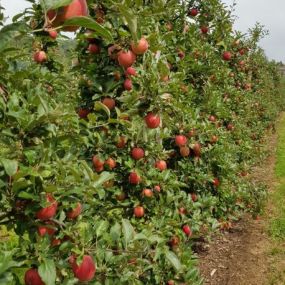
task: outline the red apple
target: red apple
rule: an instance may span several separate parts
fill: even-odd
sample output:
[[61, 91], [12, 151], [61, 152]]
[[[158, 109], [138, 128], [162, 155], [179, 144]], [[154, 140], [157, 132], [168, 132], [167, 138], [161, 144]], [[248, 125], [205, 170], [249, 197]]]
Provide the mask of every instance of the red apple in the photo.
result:
[[214, 178], [212, 182], [215, 187], [218, 187], [220, 184], [220, 182], [218, 178]]
[[46, 61], [47, 61], [47, 56], [45, 52], [43, 51], [37, 51], [39, 52], [35, 52], [33, 56], [35, 62], [38, 63], [42, 63]]
[[159, 127], [160, 123], [160, 119], [159, 115], [155, 115], [154, 113], [150, 112], [145, 116], [145, 118], [144, 119], [146, 123], [147, 127], [153, 129]]
[[131, 76], [136, 76], [137, 75], [136, 70], [134, 67], [128, 67], [125, 71], [125, 75], [126, 77]]
[[131, 152], [131, 155], [133, 159], [138, 160], [142, 159], [145, 155], [145, 153], [143, 149], [141, 148], [133, 148]]
[[105, 97], [102, 101], [103, 104], [110, 110], [114, 109], [116, 104], [115, 100], [113, 98]]
[[92, 158], [92, 162], [94, 167], [97, 168], [103, 167], [104, 165], [104, 161], [103, 161], [96, 155], [95, 154]]
[[200, 143], [195, 143], [193, 147], [193, 151], [195, 156], [198, 157], [202, 156], [201, 155], [201, 147]]
[[117, 201], [121, 201], [120, 202], [125, 200], [126, 198], [126, 194], [124, 192], [120, 192], [120, 193], [116, 195], [116, 196]]
[[187, 135], [189, 138], [194, 137], [196, 133], [195, 129], [190, 130], [187, 134]]
[[128, 91], [132, 90], [133, 86], [132, 84], [132, 80], [128, 78], [126, 79], [125, 80], [123, 84], [124, 88], [124, 89]]
[[111, 170], [115, 168], [116, 166], [116, 162], [113, 158], [109, 158], [105, 161], [104, 165], [105, 163], [105, 167], [106, 166]]
[[36, 217], [41, 220], [47, 220], [53, 218], [56, 214], [58, 204], [56, 200], [53, 197], [51, 193], [46, 193], [46, 200], [48, 203], [50, 205], [44, 208], [43, 208], [36, 212]]
[[187, 140], [186, 136], [182, 135], [176, 135], [175, 138], [175, 142], [177, 146], [183, 146], [187, 144]]
[[193, 202], [195, 202], [199, 199], [198, 198], [197, 194], [193, 193], [189, 194], [191, 195], [191, 198]]
[[87, 109], [83, 108], [80, 108], [77, 113], [79, 117], [83, 119], [86, 118], [87, 118], [88, 115], [91, 111]]
[[126, 144], [126, 138], [124, 136], [120, 136], [117, 142], [116, 147], [120, 149], [124, 148]]
[[72, 256], [69, 259], [74, 275], [77, 279], [82, 282], [86, 281], [90, 281], [94, 278], [96, 271], [96, 267], [93, 258], [89, 255], [84, 255], [82, 260], [81, 264], [77, 264], [76, 259], [76, 257]]
[[88, 49], [89, 53], [92, 54], [99, 54], [101, 49], [100, 48], [97, 44], [89, 44]]
[[40, 276], [37, 270], [37, 269], [32, 268], [28, 270], [27, 270], [24, 277], [25, 283], [25, 285], [45, 285]]
[[142, 196], [150, 198], [153, 197], [153, 191], [150, 189], [143, 189], [142, 194]]
[[212, 122], [216, 122], [216, 117], [214, 115], [210, 115], [209, 117], [209, 121]]
[[57, 246], [61, 244], [62, 240], [60, 239], [53, 238], [51, 242], [52, 247], [53, 246]]
[[161, 187], [158, 185], [157, 184], [154, 188], [155, 191], [157, 192], [161, 192]]
[[246, 51], [246, 50], [242, 48], [243, 49], [239, 49], [239, 53], [240, 55], [244, 55]]
[[193, 17], [197, 16], [198, 12], [198, 9], [197, 8], [193, 8], [189, 10], [188, 15]]
[[[49, 10], [47, 14], [50, 21], [52, 21], [52, 26], [55, 27], [61, 26], [66, 20], [76, 17], [81, 16], [88, 16], [88, 9], [86, 0], [74, 0], [68, 5], [57, 9], [57, 11], [53, 10]], [[69, 31], [74, 32], [80, 27], [76, 26], [68, 26], [63, 28], [63, 31]]]
[[203, 34], [207, 34], [209, 30], [210, 29], [206, 26], [202, 26], [200, 29]]
[[56, 30], [52, 29], [51, 29], [49, 30], [48, 31], [49, 35], [51, 39], [56, 39], [58, 35], [58, 32]]
[[213, 144], [218, 142], [218, 137], [214, 135], [213, 135], [211, 139], [211, 143]]
[[230, 122], [227, 126], [227, 130], [231, 131], [234, 130], [234, 125], [231, 123]]
[[239, 66], [244, 66], [245, 65], [245, 61], [244, 60], [240, 60], [242, 61], [239, 61], [238, 65], [239, 63]]
[[182, 229], [186, 236], [188, 236], [188, 237], [192, 235], [192, 233], [191, 229], [189, 225], [184, 225], [182, 228]]
[[190, 155], [190, 148], [186, 146], [182, 146], [181, 148], [180, 146], [180, 153], [182, 157], [186, 157]]
[[125, 68], [130, 67], [136, 60], [136, 56], [133, 52], [129, 50], [130, 51], [120, 51], [118, 54], [118, 59], [119, 65], [124, 67]]
[[82, 204], [79, 202], [78, 202], [75, 208], [74, 208], [66, 213], [67, 218], [71, 219], [75, 219], [76, 218], [81, 214], [82, 208]]
[[167, 283], [167, 285], [175, 285], [175, 284], [174, 280], [169, 280]]
[[97, 166], [99, 167], [95, 167], [95, 171], [98, 173], [102, 172], [104, 170], [104, 166]]
[[187, 211], [184, 207], [180, 207], [182, 208], [178, 208], [180, 209], [178, 210], [180, 215], [184, 215], [188, 212]]
[[136, 43], [133, 42], [131, 45], [131, 48], [133, 52], [137, 55], [141, 55], [145, 53], [148, 49], [149, 45], [147, 40], [144, 37], [142, 38]]
[[56, 231], [56, 229], [48, 225], [46, 226], [41, 225], [43, 226], [38, 226], [37, 230], [39, 235], [42, 237], [43, 236], [47, 234], [48, 235], [53, 235]]
[[132, 184], [136, 185], [140, 183], [141, 181], [141, 177], [135, 172], [131, 172], [129, 176], [129, 180], [130, 184]]
[[173, 247], [178, 246], [180, 241], [178, 236], [173, 236], [170, 241], [170, 245]]
[[182, 59], [185, 57], [185, 53], [181, 50], [179, 50], [178, 52], [178, 56], [181, 60]]
[[227, 61], [231, 60], [232, 56], [231, 52], [227, 51], [223, 52], [222, 59], [223, 57], [223, 60]]
[[156, 161], [155, 164], [155, 168], [156, 168], [161, 171], [165, 170], [167, 169], [167, 165], [166, 161], [162, 160], [158, 160], [160, 161]]
[[134, 208], [134, 216], [138, 218], [140, 218], [144, 216], [145, 212], [144, 213], [144, 208], [142, 206], [138, 206]]

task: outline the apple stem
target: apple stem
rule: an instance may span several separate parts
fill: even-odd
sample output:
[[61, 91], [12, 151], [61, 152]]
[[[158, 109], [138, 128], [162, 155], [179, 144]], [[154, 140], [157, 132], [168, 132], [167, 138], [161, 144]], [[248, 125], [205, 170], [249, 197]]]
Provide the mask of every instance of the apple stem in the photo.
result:
[[[46, 31], [49, 29], [45, 28], [40, 28], [42, 29], [37, 29], [32, 31], [32, 33], [41, 32], [42, 31]], [[52, 29], [55, 30], [59, 30], [64, 26], [59, 26], [57, 27]]]
[[45, 11], [45, 19], [44, 28], [47, 27], [53, 26], [52, 25], [53, 21], [55, 20], [57, 16], [57, 12], [56, 12], [54, 17], [50, 20], [47, 15], [47, 11]]

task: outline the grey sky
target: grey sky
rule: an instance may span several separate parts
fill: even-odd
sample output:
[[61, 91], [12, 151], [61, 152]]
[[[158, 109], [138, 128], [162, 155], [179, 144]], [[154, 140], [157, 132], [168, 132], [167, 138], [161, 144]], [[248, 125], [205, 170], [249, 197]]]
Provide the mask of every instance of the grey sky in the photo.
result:
[[26, 8], [30, 6], [32, 4], [24, 0], [0, 0], [0, 5], [4, 7], [5, 9], [5, 15], [11, 17], [12, 17], [16, 14], [22, 11]]
[[[265, 49], [267, 56], [272, 59], [285, 62], [285, 29], [284, 31], [285, 23], [284, 13], [285, 11], [285, 0], [272, 0], [272, 2], [267, 0], [236, 0], [237, 5], [236, 5], [234, 14], [238, 17], [236, 21], [235, 28], [245, 33], [246, 33], [249, 28], [254, 26], [256, 22], [258, 22], [265, 26], [266, 29], [269, 30], [269, 36], [265, 37], [261, 42], [261, 46]], [[221, 0], [229, 6], [233, 4], [233, 0]]]
[[[239, 30], [245, 33], [247, 32], [248, 28], [253, 27], [256, 22], [259, 22], [264, 25], [266, 29], [270, 32], [269, 36], [262, 40], [261, 45], [265, 50], [268, 57], [276, 60], [285, 62], [285, 28], [284, 30], [285, 22], [284, 16], [285, 6], [285, 0], [273, 0], [269, 4], [267, 0], [236, 0], [237, 5], [236, 5], [234, 14], [238, 17], [236, 23], [235, 27]], [[30, 5], [24, 0], [0, 0], [0, 4], [6, 9], [6, 15], [11, 17]], [[233, 0], [221, 0], [229, 6], [233, 4]]]

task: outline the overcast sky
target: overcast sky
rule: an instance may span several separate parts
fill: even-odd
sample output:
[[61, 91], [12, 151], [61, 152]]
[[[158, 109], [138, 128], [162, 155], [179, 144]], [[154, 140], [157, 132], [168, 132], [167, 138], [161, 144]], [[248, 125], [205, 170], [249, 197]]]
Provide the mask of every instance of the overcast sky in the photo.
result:
[[[234, 14], [238, 17], [236, 21], [235, 28], [245, 33], [247, 32], [248, 28], [253, 27], [256, 22], [258, 22], [265, 26], [266, 29], [269, 30], [269, 36], [267, 36], [261, 41], [261, 45], [265, 50], [268, 57], [276, 60], [285, 62], [285, 22], [284, 18], [285, 10], [285, 0], [236, 0], [236, 5]], [[229, 6], [233, 4], [233, 0], [221, 0]]]
[[[235, 25], [237, 29], [245, 33], [247, 32], [249, 28], [254, 26], [257, 21], [263, 24], [270, 34], [266, 38], [262, 40], [261, 45], [265, 50], [268, 57], [276, 60], [285, 62], [285, 22], [284, 18], [285, 10], [285, 0], [235, 0], [236, 5], [234, 14], [238, 17]], [[6, 15], [10, 17], [21, 11], [30, 4], [24, 0], [0, 0], [0, 4], [6, 9]], [[229, 6], [232, 5], [234, 0], [221, 0]]]

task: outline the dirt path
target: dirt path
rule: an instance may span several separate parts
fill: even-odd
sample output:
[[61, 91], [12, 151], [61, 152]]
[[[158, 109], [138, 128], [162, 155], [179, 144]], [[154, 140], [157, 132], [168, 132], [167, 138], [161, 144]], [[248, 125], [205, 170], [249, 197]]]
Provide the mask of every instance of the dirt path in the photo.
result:
[[200, 268], [202, 275], [205, 279], [204, 284], [215, 285], [264, 285], [268, 275], [269, 261], [267, 256], [270, 245], [269, 241], [264, 230], [264, 221], [257, 221], [246, 215], [241, 221], [234, 225], [234, 229], [230, 232], [220, 236], [216, 240], [211, 243], [208, 251], [200, 255]]
[[[272, 249], [272, 244], [267, 232], [268, 217], [270, 217], [271, 207], [270, 201], [261, 219], [255, 220], [250, 215], [245, 215], [239, 222], [235, 223], [231, 231], [224, 234], [219, 234], [209, 245], [207, 250], [199, 254], [201, 275], [203, 276], [205, 285], [265, 285], [272, 284], [276, 285], [285, 283], [269, 283], [272, 268], [270, 252]], [[273, 191], [275, 182], [274, 168], [275, 164], [275, 155], [277, 143], [277, 135], [275, 134], [270, 137], [271, 152], [262, 165], [255, 168], [251, 177], [255, 181], [260, 181], [266, 183], [271, 191]]]

